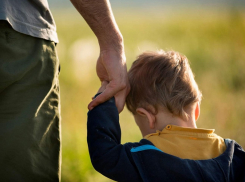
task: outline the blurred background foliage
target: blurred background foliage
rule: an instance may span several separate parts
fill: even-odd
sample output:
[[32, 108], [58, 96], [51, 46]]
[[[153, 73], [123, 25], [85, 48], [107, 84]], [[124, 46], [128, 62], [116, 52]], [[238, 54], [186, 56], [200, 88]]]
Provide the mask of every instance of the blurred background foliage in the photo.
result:
[[[201, 4], [193, 6], [171, 4], [165, 7], [163, 3], [137, 6], [135, 2], [130, 7], [130, 1], [124, 1], [128, 4], [121, 5], [116, 2], [111, 1], [115, 17], [124, 38], [128, 69], [139, 53], [146, 50], [176, 50], [188, 57], [197, 82], [203, 94], [203, 99], [201, 105], [201, 114], [197, 124], [199, 128], [214, 128], [218, 134], [225, 138], [235, 139], [245, 149], [245, 30], [245, 5], [240, 3], [237, 7], [233, 4], [225, 5], [205, 6]], [[95, 171], [90, 162], [86, 139], [86, 128], [87, 106], [100, 85], [95, 70], [96, 60], [99, 54], [97, 39], [82, 18], [70, 4], [61, 7], [62, 3], [54, 5], [57, 0], [53, 0], [50, 5], [56, 22], [60, 43], [56, 45], [61, 65], [60, 83], [61, 87], [62, 121], [62, 182], [106, 182], [110, 180]], [[122, 132], [122, 143], [140, 141], [141, 135], [130, 113], [125, 109], [120, 115], [120, 120]]]

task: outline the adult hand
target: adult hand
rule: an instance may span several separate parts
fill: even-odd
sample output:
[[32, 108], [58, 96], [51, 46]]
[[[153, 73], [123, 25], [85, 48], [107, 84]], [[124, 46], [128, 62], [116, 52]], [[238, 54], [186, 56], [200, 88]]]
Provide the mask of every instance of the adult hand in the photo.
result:
[[111, 8], [109, 0], [99, 0], [101, 1], [93, 0], [71, 0], [71, 1], [78, 11], [83, 17], [90, 27], [96, 36], [98, 40], [101, 50], [100, 55], [97, 62], [97, 74], [102, 83], [104, 81], [109, 82], [104, 92], [94, 99], [88, 106], [89, 110], [93, 109], [94, 107], [107, 100], [114, 96], [116, 100], [116, 105], [120, 113], [122, 111], [125, 103], [125, 99], [129, 91], [129, 85], [127, 77], [126, 61], [123, 46], [123, 38], [117, 25], [114, 17]]
[[[106, 88], [106, 87], [109, 83], [107, 81], [103, 81], [101, 84], [101, 86], [98, 91], [97, 94], [104, 92], [104, 91]], [[94, 99], [94, 98], [93, 97], [93, 99]]]
[[88, 105], [88, 109], [90, 110], [114, 96], [115, 96], [116, 105], [119, 113], [123, 110], [125, 104], [125, 100], [130, 88], [127, 75], [126, 60], [125, 55], [123, 50], [119, 52], [113, 49], [108, 49], [110, 50], [105, 50], [101, 51], [99, 58], [98, 57], [96, 68], [97, 74], [101, 82], [101, 88], [103, 88], [102, 93], [98, 96]]

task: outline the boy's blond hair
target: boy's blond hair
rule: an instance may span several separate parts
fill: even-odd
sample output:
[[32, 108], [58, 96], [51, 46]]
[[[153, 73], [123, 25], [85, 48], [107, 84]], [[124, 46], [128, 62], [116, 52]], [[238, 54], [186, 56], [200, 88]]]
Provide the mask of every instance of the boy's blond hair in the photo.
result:
[[[137, 60], [133, 62], [132, 66], [128, 73], [129, 80], [131, 88], [129, 95], [127, 96], [126, 103], [128, 109], [135, 115], [137, 108], [142, 107], [155, 114], [158, 112], [159, 106], [165, 108], [170, 112], [175, 115], [184, 118], [188, 116], [184, 109], [187, 106], [193, 103], [201, 101], [202, 94], [199, 90], [188, 62], [188, 59], [184, 56], [175, 51], [171, 51], [165, 52], [161, 50], [156, 52], [146, 52], [138, 56]], [[149, 108], [154, 107], [154, 111]]]

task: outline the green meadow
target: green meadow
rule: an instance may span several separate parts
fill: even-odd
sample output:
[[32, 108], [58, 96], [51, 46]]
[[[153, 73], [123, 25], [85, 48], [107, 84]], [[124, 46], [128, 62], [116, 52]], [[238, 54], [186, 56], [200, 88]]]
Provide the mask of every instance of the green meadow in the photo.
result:
[[[197, 122], [197, 126], [201, 128], [214, 128], [215, 132], [225, 138], [230, 138], [235, 139], [245, 149], [245, 28], [245, 13], [244, 9], [228, 8], [207, 8], [203, 10], [187, 8], [143, 9], [115, 9], [114, 12], [117, 23], [124, 37], [126, 55], [128, 69], [138, 54], [146, 50], [176, 50], [187, 56], [189, 60], [197, 82], [203, 95], [203, 99], [201, 103], [201, 115]], [[100, 85], [95, 70], [96, 60], [99, 54], [99, 49], [96, 38], [80, 15], [74, 10], [70, 10], [54, 11], [53, 14], [56, 21], [60, 42], [57, 46], [57, 50], [61, 64], [60, 83], [61, 88], [62, 132], [62, 182], [105, 182], [111, 181], [94, 170], [90, 162], [86, 139], [86, 130], [87, 106], [96, 92]], [[122, 143], [129, 141], [134, 142], [141, 140], [141, 135], [130, 113], [125, 109], [120, 115], [120, 120], [122, 132]]]

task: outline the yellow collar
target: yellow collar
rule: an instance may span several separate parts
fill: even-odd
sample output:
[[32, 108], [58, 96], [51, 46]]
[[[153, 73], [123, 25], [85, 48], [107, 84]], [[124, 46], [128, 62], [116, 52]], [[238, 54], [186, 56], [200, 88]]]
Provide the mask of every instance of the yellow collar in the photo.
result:
[[192, 136], [195, 135], [193, 136], [201, 135], [205, 135], [209, 136], [213, 134], [215, 130], [214, 129], [210, 129], [194, 128], [182, 127], [174, 125], [168, 125], [161, 131], [157, 130], [156, 133], [152, 133], [145, 136], [144, 138], [147, 138], [154, 135], [169, 134], [171, 133], [172, 134], [190, 135]]

